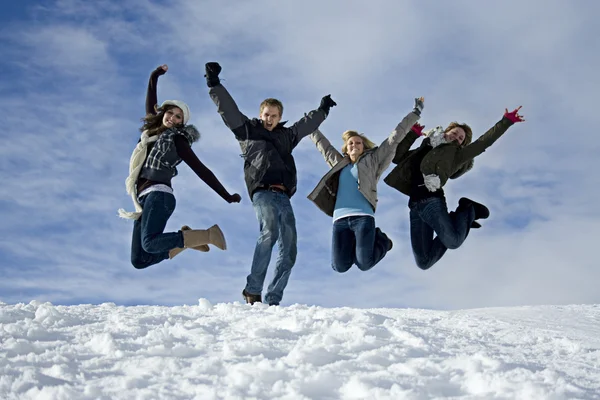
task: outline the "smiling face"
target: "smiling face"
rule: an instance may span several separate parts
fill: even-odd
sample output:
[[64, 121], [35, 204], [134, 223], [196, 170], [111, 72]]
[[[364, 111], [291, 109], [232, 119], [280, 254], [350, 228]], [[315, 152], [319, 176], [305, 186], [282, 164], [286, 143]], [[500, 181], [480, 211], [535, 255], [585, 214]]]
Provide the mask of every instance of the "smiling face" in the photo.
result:
[[162, 122], [165, 127], [169, 128], [183, 124], [184, 116], [183, 111], [178, 107], [171, 107], [165, 111]]
[[272, 131], [278, 125], [282, 118], [281, 113], [279, 107], [272, 105], [266, 105], [261, 108], [259, 118], [262, 122], [265, 129]]
[[350, 157], [350, 158], [353, 163], [357, 161], [359, 157], [363, 154], [364, 150], [364, 144], [363, 139], [359, 136], [352, 136], [346, 141], [346, 145], [347, 153]]
[[466, 135], [465, 131], [460, 127], [455, 127], [445, 133], [445, 137], [448, 142], [456, 141], [459, 145], [462, 145], [465, 139]]

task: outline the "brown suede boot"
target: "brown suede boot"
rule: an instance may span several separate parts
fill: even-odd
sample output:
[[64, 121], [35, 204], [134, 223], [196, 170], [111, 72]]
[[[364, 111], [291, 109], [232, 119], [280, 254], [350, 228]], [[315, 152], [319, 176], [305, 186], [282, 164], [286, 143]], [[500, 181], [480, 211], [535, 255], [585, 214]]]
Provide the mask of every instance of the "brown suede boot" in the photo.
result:
[[227, 250], [226, 242], [223, 233], [219, 227], [219, 226], [215, 224], [207, 230], [199, 230], [195, 229], [182, 231], [184, 239], [184, 246], [187, 248], [201, 246], [199, 245], [211, 244], [223, 250]]
[[[175, 248], [169, 251], [169, 259], [173, 258], [180, 253], [185, 250], [185, 246], [184, 248]], [[211, 250], [207, 244], [203, 244], [203, 245], [196, 246], [191, 249], [197, 250], [203, 252], [207, 252]], [[191, 230], [190, 226], [185, 225], [183, 226], [182, 226], [180, 230], [182, 231]]]

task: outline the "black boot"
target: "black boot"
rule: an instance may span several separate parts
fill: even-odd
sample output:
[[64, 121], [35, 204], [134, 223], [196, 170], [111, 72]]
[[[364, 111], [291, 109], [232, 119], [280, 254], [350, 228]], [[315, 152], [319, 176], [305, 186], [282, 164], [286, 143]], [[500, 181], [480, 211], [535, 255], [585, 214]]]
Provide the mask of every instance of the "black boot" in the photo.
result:
[[470, 199], [462, 197], [459, 201], [459, 207], [466, 208], [471, 205], [473, 206], [475, 213], [475, 219], [485, 219], [489, 217], [490, 213], [488, 208], [482, 204], [476, 202]]
[[387, 241], [388, 242], [388, 246], [387, 250], [388, 252], [392, 249], [393, 245], [393, 243], [385, 233], [383, 233], [379, 227], [376, 227], [376, 235], [380, 235], [384, 237]]

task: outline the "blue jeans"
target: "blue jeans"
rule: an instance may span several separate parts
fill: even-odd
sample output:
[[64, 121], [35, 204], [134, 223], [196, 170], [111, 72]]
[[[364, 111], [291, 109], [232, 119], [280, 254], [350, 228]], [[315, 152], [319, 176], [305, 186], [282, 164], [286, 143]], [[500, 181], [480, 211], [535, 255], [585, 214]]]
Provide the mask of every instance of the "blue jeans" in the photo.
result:
[[155, 191], [147, 194], [140, 199], [140, 203], [143, 209], [141, 217], [134, 222], [131, 251], [131, 263], [137, 269], [142, 269], [161, 262], [169, 257], [168, 251], [177, 247], [183, 247], [183, 236], [181, 232], [167, 233], [163, 233], [169, 218], [172, 214], [175, 208], [176, 202], [175, 197], [170, 193]]
[[[464, 208], [458, 207], [455, 212], [448, 213], [445, 198], [432, 197], [416, 202], [410, 202], [410, 229], [413, 254], [418, 267], [425, 270], [433, 266], [445, 253], [447, 249], [456, 249], [462, 245], [469, 232], [471, 223], [475, 220], [475, 212], [473, 207]], [[434, 239], [434, 231], [437, 235]]]
[[274, 278], [268, 287], [268, 291], [264, 300], [270, 304], [279, 304], [296, 260], [297, 252], [297, 237], [295, 216], [289, 198], [286, 194], [267, 190], [261, 190], [253, 194], [252, 201], [260, 227], [260, 234], [255, 249], [250, 273], [247, 277], [246, 291], [251, 294], [261, 295], [274, 244], [278, 243], [278, 254], [276, 262]]
[[365, 271], [370, 269], [383, 259], [388, 250], [389, 241], [381, 231], [376, 232], [375, 221], [374, 217], [370, 216], [351, 216], [337, 219], [333, 224], [332, 245], [332, 268], [336, 271], [342, 273], [348, 271], [354, 263], [360, 270]]

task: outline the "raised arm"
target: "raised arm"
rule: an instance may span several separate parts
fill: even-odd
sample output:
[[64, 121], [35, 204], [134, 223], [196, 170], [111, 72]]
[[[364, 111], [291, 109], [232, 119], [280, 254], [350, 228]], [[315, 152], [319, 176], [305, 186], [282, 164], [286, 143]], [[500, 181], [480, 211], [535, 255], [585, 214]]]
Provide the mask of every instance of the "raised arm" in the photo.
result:
[[522, 106], [520, 106], [511, 112], [506, 109], [503, 118], [485, 133], [476, 140], [459, 151], [454, 162], [457, 166], [463, 164], [481, 154], [497, 140], [515, 123], [524, 121], [524, 118], [518, 112]]
[[329, 166], [332, 167], [336, 164], [343, 159], [343, 155], [339, 152], [321, 132], [317, 128], [310, 136], [311, 139], [315, 144], [317, 148], [321, 153]]
[[331, 108], [337, 105], [337, 103], [331, 99], [331, 95], [327, 95], [322, 98], [319, 108], [310, 112], [290, 127], [290, 131], [292, 135], [292, 142], [294, 146], [298, 144], [300, 140], [316, 131], [325, 119], [326, 119]]
[[378, 170], [381, 173], [389, 166], [396, 154], [396, 149], [399, 143], [404, 139], [411, 129], [420, 118], [421, 112], [424, 106], [424, 98], [415, 98], [415, 106], [412, 112], [408, 113], [391, 133], [381, 144], [375, 151], [374, 157], [377, 157], [377, 162], [379, 166]]
[[178, 155], [197, 175], [201, 179], [227, 202], [230, 203], [234, 202], [239, 203], [242, 197], [237, 193], [232, 195], [228, 192], [216, 177], [213, 172], [204, 165], [198, 158], [192, 149], [189, 143], [185, 137], [181, 135], [176, 135], [174, 141]]
[[158, 104], [157, 97], [157, 83], [159, 76], [164, 74], [168, 71], [168, 67], [165, 63], [155, 69], [151, 74], [149, 81], [147, 90], [145, 107], [146, 111], [146, 115], [151, 114], [156, 115], [156, 110], [155, 106]]
[[205, 67], [207, 84], [209, 88], [209, 95], [217, 107], [218, 111], [227, 127], [237, 136], [239, 132], [238, 128], [242, 127], [248, 119], [239, 109], [234, 100], [224, 86], [220, 84], [220, 80], [218, 76], [221, 70], [221, 66], [215, 62], [208, 62]]
[[417, 139], [423, 135], [422, 130], [424, 129], [424, 125], [421, 125], [417, 122], [411, 129], [405, 137], [405, 138], [401, 140], [397, 147], [392, 163], [399, 164], [406, 156], [412, 146]]

